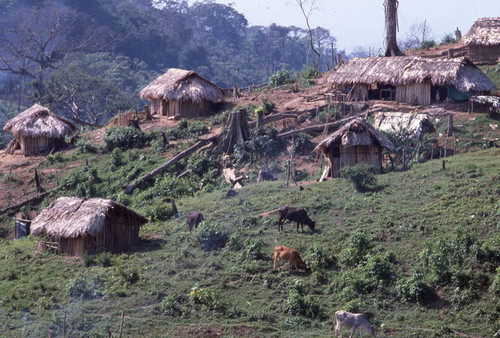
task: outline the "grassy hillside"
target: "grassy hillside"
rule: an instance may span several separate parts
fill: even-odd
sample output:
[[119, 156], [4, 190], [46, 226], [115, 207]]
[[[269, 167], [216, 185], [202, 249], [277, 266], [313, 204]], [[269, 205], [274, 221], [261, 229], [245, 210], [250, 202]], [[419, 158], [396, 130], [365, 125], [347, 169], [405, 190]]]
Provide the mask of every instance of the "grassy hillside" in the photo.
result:
[[[218, 333], [229, 335], [302, 337], [331, 335], [331, 315], [338, 309], [366, 312], [380, 337], [493, 336], [500, 328], [500, 271], [496, 270], [500, 262], [500, 148], [449, 157], [444, 171], [440, 159], [420, 164], [408, 171], [379, 175], [377, 187], [365, 193], [357, 192], [348, 181], [340, 179], [298, 187], [286, 188], [283, 181], [250, 184], [239, 191], [238, 196], [226, 199], [224, 188], [176, 200], [182, 218], [149, 223], [141, 229], [142, 245], [120, 255], [102, 254], [80, 260], [48, 253], [37, 253], [35, 238], [0, 241], [0, 336], [10, 337], [47, 335], [49, 330], [61, 337], [64, 314], [68, 336], [107, 336], [108, 330], [118, 335], [122, 308], [125, 312], [123, 333], [132, 336], [214, 336]], [[259, 216], [286, 204], [305, 208], [317, 225], [316, 232], [296, 233], [294, 224], [286, 223], [284, 232], [278, 232], [276, 227], [277, 215]], [[278, 243], [298, 250], [311, 268], [311, 272], [272, 271], [272, 250]], [[188, 233], [184, 216], [191, 210], [202, 211], [207, 221], [194, 233]], [[225, 233], [228, 240], [223, 250], [201, 251], [202, 234], [221, 239]], [[145, 212], [136, 200], [155, 197], [137, 191], [131, 198], [115, 196]], [[132, 168], [124, 167], [115, 182], [103, 174], [101, 179], [118, 188]], [[99, 172], [104, 172], [106, 165], [95, 158]], [[159, 159], [151, 158], [146, 166], [153, 166]]]

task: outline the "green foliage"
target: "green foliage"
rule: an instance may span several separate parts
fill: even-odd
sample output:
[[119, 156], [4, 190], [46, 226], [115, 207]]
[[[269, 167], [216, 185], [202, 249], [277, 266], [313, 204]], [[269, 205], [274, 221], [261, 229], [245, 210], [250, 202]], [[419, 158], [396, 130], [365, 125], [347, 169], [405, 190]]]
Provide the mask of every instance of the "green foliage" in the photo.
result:
[[288, 70], [280, 70], [272, 74], [269, 78], [269, 86], [273, 88], [288, 84], [293, 82], [294, 80]]
[[429, 49], [437, 46], [436, 42], [433, 40], [425, 40], [421, 42], [419, 46], [419, 49]]
[[243, 143], [238, 143], [235, 147], [234, 158], [236, 163], [241, 165], [248, 162], [255, 164], [264, 160], [267, 166], [268, 161], [277, 157], [286, 151], [287, 141], [278, 137], [277, 130], [265, 127], [255, 129], [254, 133], [249, 140]]
[[111, 165], [115, 168], [119, 167], [123, 164], [123, 160], [124, 158], [123, 153], [121, 149], [117, 147], [118, 148], [113, 149], [113, 150], [109, 157]]
[[206, 288], [200, 288], [196, 286], [190, 290], [190, 296], [194, 304], [204, 305], [208, 310], [215, 311], [220, 311], [224, 309], [225, 305], [220, 299], [220, 292], [215, 289], [210, 287]]
[[500, 296], [500, 267], [498, 267], [493, 281], [491, 285], [489, 290], [497, 296]]
[[244, 244], [243, 250], [242, 253], [242, 259], [250, 261], [253, 260], [259, 260], [264, 259], [265, 256], [263, 250], [265, 246], [264, 242], [260, 240], [252, 240], [248, 239]]
[[78, 276], [67, 283], [65, 287], [67, 295], [72, 298], [89, 299], [101, 298], [104, 294], [103, 287], [103, 282], [99, 276], [91, 274], [88, 274], [84, 276]]
[[331, 254], [322, 246], [318, 244], [314, 244], [316, 245], [311, 246], [308, 251], [305, 259], [308, 263], [308, 265], [312, 272], [318, 271], [322, 271], [324, 269], [328, 269], [333, 267], [336, 265], [336, 261], [335, 257]]
[[96, 197], [100, 195], [100, 192], [97, 184], [101, 182], [97, 172], [97, 168], [91, 166], [89, 167], [85, 167], [73, 170], [63, 179], [61, 186], [66, 190], [71, 191], [78, 197]]
[[348, 241], [347, 247], [342, 250], [340, 254], [341, 261], [348, 266], [353, 267], [364, 261], [366, 255], [369, 251], [372, 246], [371, 242], [367, 234], [361, 230], [357, 230], [352, 233], [350, 238]]
[[205, 122], [201, 121], [190, 121], [186, 119], [181, 119], [175, 127], [171, 128], [166, 131], [166, 135], [168, 140], [174, 140], [191, 138], [195, 138], [208, 132], [208, 128]]
[[294, 149], [297, 154], [304, 155], [311, 153], [312, 143], [310, 140], [312, 137], [308, 134], [304, 133], [300, 133], [296, 135], [294, 139], [295, 143], [294, 145]]
[[297, 74], [297, 81], [303, 85], [308, 85], [312, 84], [312, 80], [319, 76], [319, 73], [318, 68], [311, 65], [305, 65], [301, 71]]
[[182, 311], [179, 306], [179, 303], [178, 298], [172, 295], [169, 295], [164, 297], [159, 306], [161, 312], [164, 314], [171, 316], [178, 317], [182, 315]]
[[362, 191], [366, 190], [371, 186], [376, 185], [376, 178], [374, 174], [375, 169], [373, 166], [364, 163], [349, 167], [343, 167], [340, 171], [340, 175], [347, 180], [354, 184], [357, 191]]
[[453, 34], [451, 33], [447, 33], [449, 34], [444, 35], [441, 40], [440, 45], [453, 44], [457, 42]]
[[275, 111], [276, 103], [273, 102], [264, 97], [265, 98], [261, 98], [261, 106], [258, 108], [261, 108], [265, 116], [273, 113]]
[[230, 236], [224, 226], [218, 223], [213, 223], [206, 221], [202, 221], [199, 225], [196, 231], [195, 236], [196, 240], [200, 246], [204, 251], [211, 251], [219, 249], [225, 246]]
[[285, 301], [283, 307], [284, 311], [293, 315], [298, 316], [304, 316], [313, 319], [320, 319], [323, 315], [323, 310], [319, 304], [310, 295], [306, 295], [305, 292], [302, 281], [297, 279], [295, 279], [289, 289], [288, 293], [288, 297]]
[[76, 148], [77, 152], [81, 154], [86, 153], [95, 153], [97, 152], [97, 148], [89, 141], [84, 138], [79, 138], [76, 143]]
[[108, 151], [112, 151], [116, 148], [121, 148], [119, 149], [125, 150], [133, 148], [142, 148], [148, 145], [148, 139], [145, 134], [140, 130], [136, 128], [130, 127], [111, 127], [106, 129], [103, 135], [103, 148]]
[[154, 200], [151, 205], [147, 206], [145, 210], [144, 214], [151, 222], [158, 221], [165, 221], [169, 219], [174, 216], [174, 213], [171, 204], [163, 202], [160, 200]]
[[414, 303], [418, 303], [424, 305], [436, 297], [436, 296], [432, 288], [425, 283], [423, 273], [419, 269], [415, 269], [410, 277], [401, 279], [396, 283], [396, 290], [397, 296], [401, 301]]

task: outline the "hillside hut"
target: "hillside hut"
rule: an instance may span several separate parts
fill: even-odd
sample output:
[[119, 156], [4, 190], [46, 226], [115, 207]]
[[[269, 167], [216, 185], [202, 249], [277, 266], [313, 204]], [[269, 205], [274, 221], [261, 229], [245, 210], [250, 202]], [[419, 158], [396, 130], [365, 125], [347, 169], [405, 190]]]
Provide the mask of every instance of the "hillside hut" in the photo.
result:
[[151, 101], [151, 113], [166, 116], [174, 116], [178, 115], [181, 117], [190, 118], [204, 115], [215, 109], [215, 105], [223, 100], [224, 96], [223, 90], [216, 85], [192, 71], [171, 68], [164, 74], [160, 76], [144, 88], [140, 93], [140, 98]]
[[493, 18], [481, 18], [476, 21], [468, 32], [463, 38], [463, 42], [467, 48], [467, 55], [471, 61], [477, 64], [497, 64], [500, 60], [500, 17], [495, 17]]
[[53, 149], [58, 149], [63, 145], [65, 136], [72, 135], [76, 130], [75, 125], [69, 121], [52, 113], [48, 108], [36, 104], [7, 122], [3, 128], [4, 131], [11, 131], [14, 137], [6, 153], [13, 154], [15, 150], [20, 148], [23, 155], [27, 156], [38, 155], [49, 152]]
[[359, 118], [351, 121], [335, 132], [317, 145], [314, 151], [323, 154], [327, 162], [325, 169], [320, 179], [322, 181], [329, 177], [340, 177], [339, 171], [344, 167], [356, 165], [362, 163], [374, 166], [377, 173], [382, 173], [382, 168], [383, 156], [382, 152], [384, 148], [390, 151], [394, 151], [394, 146], [390, 140], [372, 127], [363, 120]]
[[375, 114], [373, 126], [376, 129], [388, 133], [396, 133], [405, 132], [409, 134], [409, 136], [415, 139], [422, 139], [423, 134], [435, 132], [435, 128], [432, 123], [431, 123], [427, 114], [420, 114], [396, 112], [380, 112]]
[[38, 236], [47, 235], [58, 253], [65, 253], [76, 256], [82, 256], [84, 252], [93, 254], [105, 251], [119, 252], [130, 246], [139, 243], [139, 228], [148, 221], [145, 217], [121, 204], [108, 199], [93, 198], [89, 199], [70, 197], [60, 197], [40, 213], [33, 221], [31, 225], [31, 234]]
[[448, 98], [455, 100], [466, 100], [471, 94], [487, 94], [496, 88], [492, 81], [478, 68], [466, 58], [442, 59], [435, 59], [416, 57], [403, 56], [397, 57], [353, 58], [349, 60], [335, 71], [328, 78], [328, 82], [339, 90], [350, 90], [349, 100], [368, 100], [372, 99], [397, 101], [420, 105], [428, 105], [434, 102], [442, 101]]

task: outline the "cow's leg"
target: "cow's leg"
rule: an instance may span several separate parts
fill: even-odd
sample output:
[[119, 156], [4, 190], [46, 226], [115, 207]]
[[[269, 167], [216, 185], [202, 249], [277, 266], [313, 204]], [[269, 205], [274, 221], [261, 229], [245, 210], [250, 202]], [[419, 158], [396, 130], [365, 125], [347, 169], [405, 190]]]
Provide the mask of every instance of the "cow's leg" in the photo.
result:
[[341, 333], [342, 325], [343, 324], [341, 324], [337, 321], [336, 332], [337, 335], [337, 331], [340, 336], [340, 338], [343, 338], [342, 331]]
[[299, 233], [299, 222], [297, 222], [297, 233]]
[[355, 332], [356, 328], [354, 325], [353, 328], [351, 332], [351, 336], [350, 334], [349, 338], [352, 338]]

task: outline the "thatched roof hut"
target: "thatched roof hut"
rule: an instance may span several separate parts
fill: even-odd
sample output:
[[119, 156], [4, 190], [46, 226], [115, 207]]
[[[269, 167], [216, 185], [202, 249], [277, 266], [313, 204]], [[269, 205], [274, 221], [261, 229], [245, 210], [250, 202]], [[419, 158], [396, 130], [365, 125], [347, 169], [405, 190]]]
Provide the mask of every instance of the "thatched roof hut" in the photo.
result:
[[403, 129], [409, 132], [412, 138], [419, 139], [426, 133], [431, 133], [435, 131], [435, 126], [431, 123], [427, 114], [419, 114], [396, 112], [380, 112], [375, 114], [373, 126], [377, 130], [389, 133], [398, 133]]
[[139, 242], [139, 227], [148, 222], [145, 217], [121, 204], [108, 199], [93, 198], [87, 199], [72, 197], [60, 197], [40, 213], [33, 221], [31, 225], [31, 233], [37, 236], [48, 235], [52, 242], [56, 243], [58, 253], [65, 253], [81, 257], [85, 251], [90, 254], [106, 251], [120, 251]]
[[213, 83], [199, 75], [193, 71], [171, 68], [164, 74], [160, 76], [145, 87], [140, 93], [140, 98], [151, 100], [151, 110], [152, 114], [160, 114], [166, 116], [196, 117], [204, 114], [213, 108], [213, 104], [222, 101], [224, 97], [224, 91]]
[[492, 18], [480, 18], [475, 22], [467, 34], [463, 37], [462, 41], [468, 48], [468, 56], [474, 63], [483, 64], [495, 64], [500, 61], [500, 17], [494, 17]]
[[313, 151], [323, 154], [327, 162], [325, 169], [321, 177], [320, 182], [329, 177], [339, 177], [339, 171], [344, 167], [349, 166], [353, 166], [360, 163], [365, 163], [374, 166], [378, 173], [382, 173], [382, 167], [383, 157], [382, 152], [384, 148], [390, 151], [394, 151], [394, 146], [390, 140], [372, 127], [362, 119], [358, 118], [351, 121], [319, 143]]
[[350, 88], [353, 92], [350, 97], [355, 100], [360, 99], [386, 99], [415, 104], [426, 105], [431, 103], [433, 99], [443, 100], [447, 97], [453, 98], [456, 93], [470, 93], [487, 92], [497, 89], [492, 81], [478, 68], [466, 58], [444, 59], [436, 59], [402, 56], [398, 57], [354, 58], [350, 59], [337, 70], [333, 72], [328, 78], [329, 83], [341, 89]]
[[12, 154], [14, 151], [20, 147], [21, 151], [25, 156], [36, 155], [48, 152], [60, 146], [64, 143], [64, 137], [71, 135], [77, 130], [76, 126], [69, 121], [52, 113], [49, 109], [38, 104], [34, 104], [33, 106], [10, 120], [4, 125], [3, 130], [12, 132], [14, 136], [13, 142], [18, 146], [10, 147], [8, 152]]

